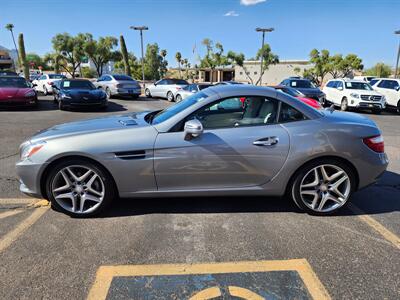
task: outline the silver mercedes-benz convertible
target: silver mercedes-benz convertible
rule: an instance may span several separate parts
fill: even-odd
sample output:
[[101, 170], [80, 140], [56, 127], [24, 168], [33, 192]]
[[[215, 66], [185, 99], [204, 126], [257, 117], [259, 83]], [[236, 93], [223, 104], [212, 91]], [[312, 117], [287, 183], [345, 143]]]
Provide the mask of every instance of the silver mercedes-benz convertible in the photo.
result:
[[21, 184], [20, 190], [29, 195], [49, 199], [55, 209], [73, 216], [89, 216], [99, 213], [118, 197], [124, 198], [237, 195], [287, 196], [292, 198], [297, 206], [308, 213], [323, 215], [335, 212], [350, 200], [352, 193], [373, 183], [386, 169], [388, 161], [380, 131], [373, 121], [360, 115], [328, 110], [316, 110], [296, 99], [273, 89], [246, 85], [208, 87], [165, 110], [115, 115], [63, 124], [39, 132], [20, 146], [21, 157], [16, 167]]

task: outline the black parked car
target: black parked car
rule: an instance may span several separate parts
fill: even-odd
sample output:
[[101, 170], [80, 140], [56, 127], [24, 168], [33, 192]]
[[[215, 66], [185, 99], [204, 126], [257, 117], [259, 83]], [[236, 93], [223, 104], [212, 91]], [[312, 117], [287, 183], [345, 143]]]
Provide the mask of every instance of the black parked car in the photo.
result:
[[287, 79], [286, 79], [281, 82], [281, 85], [283, 85], [294, 88], [295, 89], [302, 93], [306, 98], [311, 98], [316, 100], [323, 104], [325, 103], [325, 94], [317, 87], [313, 84], [310, 80], [298, 77], [291, 77]]
[[52, 87], [54, 92], [54, 101], [59, 104], [59, 109], [63, 110], [67, 108], [88, 107], [98, 107], [102, 109], [106, 109], [108, 104], [107, 96], [104, 91], [96, 88], [93, 83], [88, 80], [80, 79], [64, 79], [55, 82]]

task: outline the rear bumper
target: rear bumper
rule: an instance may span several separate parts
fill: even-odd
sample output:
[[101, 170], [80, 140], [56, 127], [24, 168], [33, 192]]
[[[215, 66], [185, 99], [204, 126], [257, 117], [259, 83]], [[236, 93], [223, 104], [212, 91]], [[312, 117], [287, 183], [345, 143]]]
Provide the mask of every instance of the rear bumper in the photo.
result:
[[386, 171], [389, 161], [386, 153], [376, 153], [371, 150], [369, 150], [365, 155], [363, 159], [359, 159], [355, 162], [354, 162], [358, 171], [359, 178], [359, 182], [358, 189], [361, 189], [375, 183], [384, 172]]
[[141, 95], [141, 89], [139, 88], [117, 88], [119, 89], [112, 90], [112, 94], [114, 95], [129, 96], [137, 96]]

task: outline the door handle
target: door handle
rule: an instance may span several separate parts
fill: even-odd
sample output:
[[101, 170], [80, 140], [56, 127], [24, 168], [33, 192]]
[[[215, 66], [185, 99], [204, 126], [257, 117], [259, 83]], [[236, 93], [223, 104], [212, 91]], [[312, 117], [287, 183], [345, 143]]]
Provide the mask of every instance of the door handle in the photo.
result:
[[271, 136], [273, 137], [268, 137], [257, 140], [253, 142], [253, 145], [260, 146], [271, 146], [277, 144], [279, 142], [279, 138], [275, 136]]

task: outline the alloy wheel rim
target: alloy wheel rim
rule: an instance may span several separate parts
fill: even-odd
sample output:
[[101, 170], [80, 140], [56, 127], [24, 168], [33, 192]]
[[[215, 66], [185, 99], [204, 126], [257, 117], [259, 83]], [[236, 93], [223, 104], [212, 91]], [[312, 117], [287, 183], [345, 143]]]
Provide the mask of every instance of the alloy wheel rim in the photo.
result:
[[173, 100], [173, 96], [171, 92], [169, 92], [167, 96], [168, 100], [171, 101]]
[[105, 195], [105, 187], [102, 179], [96, 171], [86, 166], [78, 165], [72, 165], [64, 168], [59, 171], [54, 178], [51, 185], [51, 191], [55, 200], [61, 207], [70, 212], [77, 214], [87, 214], [94, 211], [99, 207], [103, 200]]
[[311, 169], [303, 178], [300, 184], [300, 194], [302, 202], [309, 208], [314, 211], [324, 213], [332, 211], [337, 209], [344, 205], [349, 199], [351, 188], [351, 183], [348, 174], [341, 168], [337, 166], [329, 164], [324, 164]]

